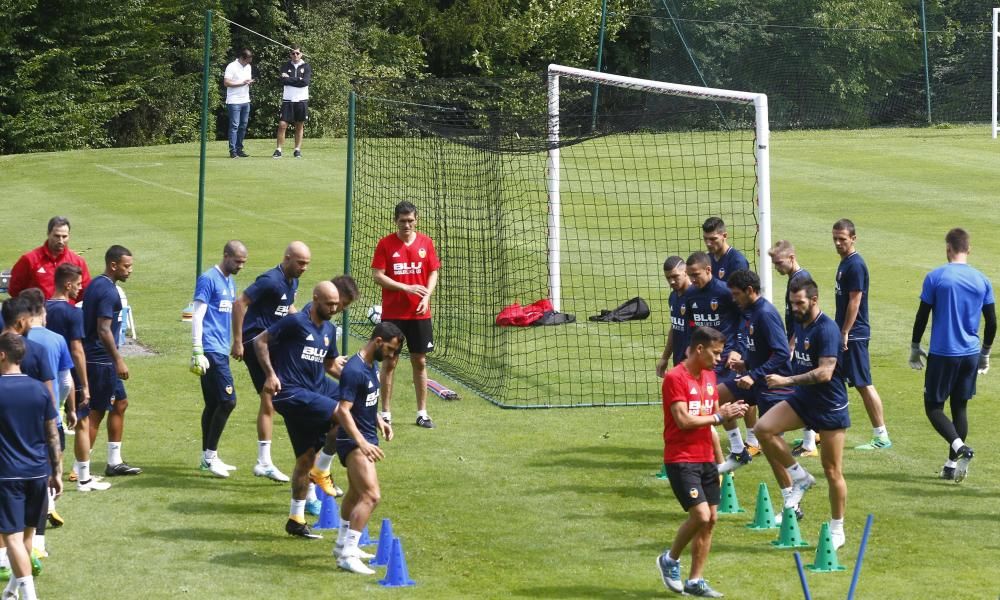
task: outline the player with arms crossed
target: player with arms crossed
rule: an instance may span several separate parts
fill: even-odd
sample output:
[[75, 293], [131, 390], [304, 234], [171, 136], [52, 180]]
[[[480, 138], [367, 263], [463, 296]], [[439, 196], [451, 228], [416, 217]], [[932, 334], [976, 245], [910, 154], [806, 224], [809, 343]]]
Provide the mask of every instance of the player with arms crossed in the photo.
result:
[[841, 352], [842, 338], [836, 323], [821, 311], [818, 302], [818, 288], [813, 280], [796, 281], [791, 290], [792, 311], [797, 323], [794, 332], [793, 376], [770, 374], [765, 377], [769, 388], [795, 387], [793, 393], [770, 408], [757, 424], [757, 434], [763, 446], [765, 454], [785, 468], [792, 481], [792, 491], [784, 499], [784, 507], [797, 509], [805, 492], [815, 485], [815, 478], [797, 463], [781, 436], [785, 432], [806, 426], [822, 435], [821, 460], [828, 483], [831, 512], [830, 531], [835, 548], [845, 544], [844, 520], [848, 487], [842, 473], [842, 454], [847, 429], [850, 425], [847, 390], [838, 372], [838, 359]]
[[869, 287], [869, 274], [866, 264], [855, 248], [856, 232], [854, 223], [848, 219], [841, 219], [834, 224], [832, 234], [834, 245], [841, 258], [835, 281], [836, 322], [842, 333], [842, 373], [849, 385], [856, 388], [863, 401], [873, 428], [873, 437], [868, 443], [855, 447], [859, 450], [885, 449], [892, 446], [885, 424], [882, 401], [872, 381], [869, 352], [870, 326], [868, 305]]
[[[967, 403], [976, 393], [977, 374], [988, 373], [990, 352], [997, 330], [996, 310], [992, 284], [982, 273], [967, 264], [970, 247], [969, 235], [964, 229], [956, 228], [948, 232], [945, 239], [948, 264], [931, 271], [924, 279], [918, 311], [914, 322], [909, 363], [912, 369], [923, 369], [922, 357], [927, 357], [924, 391], [925, 412], [934, 428], [949, 444], [949, 456], [940, 474], [941, 478], [961, 482], [966, 478], [974, 452], [965, 442], [968, 435]], [[931, 314], [933, 313], [929, 356], [920, 347], [920, 342]], [[977, 336], [981, 314], [986, 319], [982, 345]], [[951, 420], [943, 413], [945, 398], [950, 398]]]
[[[384, 237], [378, 242], [371, 265], [375, 281], [382, 289], [382, 319], [394, 323], [404, 334], [410, 356], [417, 407], [416, 425], [426, 428], [435, 428], [427, 410], [427, 372], [426, 355], [433, 350], [433, 342], [430, 300], [437, 284], [440, 265], [432, 239], [416, 230], [418, 215], [416, 206], [404, 200], [395, 206], [394, 215], [397, 232]], [[387, 356], [381, 369], [382, 419], [391, 423], [391, 404], [394, 374], [399, 356]]]
[[[718, 469], [714, 457], [711, 428], [726, 419], [736, 419], [746, 411], [748, 405], [739, 401], [719, 406], [715, 368], [719, 364], [727, 336], [712, 328], [703, 326], [692, 331], [690, 344], [686, 359], [667, 373], [662, 383], [664, 461], [672, 490], [688, 517], [679, 528], [669, 549], [658, 557], [657, 564], [662, 580], [669, 590], [686, 595], [717, 598], [723, 596], [711, 588], [702, 576], [709, 552], [721, 494]], [[680, 556], [689, 543], [691, 547], [691, 571], [687, 581], [682, 583]]]
[[375, 327], [366, 345], [347, 361], [341, 373], [339, 401], [336, 412], [340, 427], [337, 432], [336, 447], [341, 464], [348, 469], [349, 488], [341, 506], [341, 521], [334, 552], [339, 568], [361, 574], [374, 574], [373, 570], [362, 563], [362, 558], [371, 557], [359, 549], [358, 544], [362, 532], [381, 498], [375, 463], [384, 458], [384, 453], [379, 446], [378, 437], [379, 431], [388, 442], [394, 437], [391, 425], [383, 420], [378, 413], [379, 389], [379, 378], [376, 364], [399, 352], [403, 339], [403, 332], [392, 323], [382, 322]]

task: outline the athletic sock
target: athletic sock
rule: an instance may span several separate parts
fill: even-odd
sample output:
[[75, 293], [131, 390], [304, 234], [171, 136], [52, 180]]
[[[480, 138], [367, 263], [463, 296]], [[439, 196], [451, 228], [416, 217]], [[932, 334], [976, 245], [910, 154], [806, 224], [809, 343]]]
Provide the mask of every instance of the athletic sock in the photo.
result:
[[781, 488], [780, 491], [783, 501], [786, 501], [789, 496], [791, 495], [792, 491], [792, 487], [787, 487], [789, 488]]
[[332, 464], [333, 455], [328, 454], [322, 449], [316, 456], [315, 464], [315, 468], [323, 472], [329, 472]]
[[316, 487], [314, 483], [310, 482], [308, 485], [307, 497], [306, 500], [309, 501], [314, 501], [318, 500], [316, 493]]
[[271, 440], [258, 440], [258, 456], [257, 463], [263, 465], [272, 465], [271, 452]]
[[210, 462], [217, 458], [217, 451], [213, 450], [203, 450], [203, 461]]
[[429, 419], [429, 415], [427, 410], [418, 410], [417, 413], [417, 417], [419, 418], [421, 417], [425, 419]]
[[800, 481], [806, 479], [808, 473], [797, 462], [790, 467], [787, 467], [786, 470], [789, 474], [793, 482]]
[[305, 523], [305, 500], [297, 500], [293, 498], [291, 502], [289, 519], [290, 518], [300, 523]]
[[2, 595], [5, 596], [16, 597], [17, 590], [18, 584], [18, 580], [11, 574]]
[[7, 549], [7, 547], [0, 548], [0, 567], [5, 567], [10, 568], [10, 563], [7, 554]]
[[108, 456], [107, 460], [107, 464], [111, 466], [117, 465], [123, 462], [121, 456], [121, 450], [122, 442], [107, 442], [107, 452]]
[[810, 429], [803, 429], [803, 436], [802, 447], [808, 451], [812, 451], [816, 450], [816, 432]]
[[348, 530], [344, 542], [344, 554], [348, 556], [350, 551], [356, 551], [358, 548], [361, 532], [349, 529]]
[[944, 463], [944, 467], [949, 468], [953, 468], [957, 467], [957, 462], [949, 459]]
[[956, 452], [957, 452], [965, 445], [964, 441], [960, 438], [957, 438], [956, 440], [951, 443], [951, 448]]
[[[20, 595], [20, 600], [37, 600], [37, 597], [32, 575], [29, 574], [28, 576], [16, 579], [16, 588], [15, 588]], [[11, 579], [14, 580], [13, 576]]]
[[831, 518], [830, 523], [830, 529], [832, 533], [844, 533], [844, 519], [835, 519]]
[[33, 537], [32, 541], [32, 545], [33, 549], [37, 549], [37, 552], [44, 553], [46, 548], [46, 544], [45, 535], [36, 533]]
[[345, 545], [349, 529], [350, 529], [350, 520], [341, 519], [337, 538], [336, 545], [342, 547]]
[[873, 428], [873, 433], [874, 437], [880, 437], [878, 438], [888, 437], [887, 427], [884, 425]]
[[738, 426], [731, 430], [727, 430], [727, 435], [729, 439], [731, 448], [731, 453], [736, 454], [740, 454], [745, 450], [745, 446], [743, 440], [739, 427]]
[[752, 428], [747, 430], [746, 443], [749, 445], [754, 446], [759, 448], [760, 446], [759, 442], [757, 438], [753, 429]]

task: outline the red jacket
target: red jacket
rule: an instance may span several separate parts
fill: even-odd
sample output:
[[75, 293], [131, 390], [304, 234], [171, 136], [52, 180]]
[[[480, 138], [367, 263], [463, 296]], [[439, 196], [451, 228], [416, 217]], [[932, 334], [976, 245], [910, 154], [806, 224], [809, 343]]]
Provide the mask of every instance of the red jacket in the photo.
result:
[[69, 300], [74, 304], [83, 300], [83, 291], [89, 284], [91, 279], [87, 265], [84, 259], [67, 248], [58, 256], [53, 256], [45, 243], [30, 252], [23, 255], [12, 268], [8, 289], [9, 296], [14, 297], [25, 289], [37, 287], [42, 290], [46, 299], [51, 298], [54, 292], [54, 277], [56, 268], [63, 263], [69, 263], [79, 266], [82, 270], [82, 289], [76, 301]]

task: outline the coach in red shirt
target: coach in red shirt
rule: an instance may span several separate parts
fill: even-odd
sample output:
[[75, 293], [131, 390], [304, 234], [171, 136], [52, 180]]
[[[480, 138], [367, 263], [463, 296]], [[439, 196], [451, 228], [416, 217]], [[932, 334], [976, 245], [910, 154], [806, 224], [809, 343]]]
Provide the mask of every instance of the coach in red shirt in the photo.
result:
[[[712, 427], [727, 419], [742, 416], [748, 408], [742, 400], [720, 406], [715, 367], [719, 363], [726, 339], [725, 335], [711, 327], [699, 327], [693, 330], [686, 359], [667, 373], [662, 384], [664, 461], [672, 490], [688, 517], [678, 530], [670, 548], [658, 557], [657, 563], [664, 583], [671, 591], [700, 597], [722, 597], [711, 588], [701, 575], [708, 556], [721, 493], [712, 439]], [[688, 544], [692, 546], [690, 575], [688, 581], [681, 581], [680, 555]]]
[[[394, 217], [397, 232], [381, 239], [377, 245], [371, 265], [375, 281], [382, 289], [382, 319], [396, 324], [404, 333], [411, 362], [417, 406], [417, 426], [433, 429], [434, 425], [426, 410], [427, 388], [426, 354], [433, 350], [430, 300], [437, 283], [440, 265], [432, 239], [416, 230], [418, 217], [416, 205], [404, 200], [395, 206]], [[382, 419], [391, 423], [391, 400], [394, 370], [399, 356], [387, 356], [382, 363], [381, 382]]]
[[55, 289], [54, 277], [57, 266], [66, 263], [74, 264], [82, 269], [82, 287], [77, 299], [68, 301], [74, 304], [83, 300], [84, 291], [91, 280], [85, 260], [68, 248], [70, 233], [70, 221], [65, 217], [55, 216], [48, 223], [48, 233], [46, 242], [39, 247], [21, 256], [12, 269], [8, 289], [10, 296], [15, 298], [22, 290], [34, 287], [40, 288], [47, 299], [51, 298]]

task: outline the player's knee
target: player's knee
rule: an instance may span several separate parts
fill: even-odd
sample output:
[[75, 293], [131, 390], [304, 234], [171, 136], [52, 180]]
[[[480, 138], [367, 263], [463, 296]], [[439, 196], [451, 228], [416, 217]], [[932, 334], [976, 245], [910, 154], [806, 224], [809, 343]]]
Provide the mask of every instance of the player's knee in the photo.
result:
[[227, 415], [231, 413], [235, 409], [236, 405], [236, 399], [232, 398], [231, 400], [224, 400], [219, 404], [218, 409], [222, 411]]
[[123, 398], [115, 401], [112, 410], [112, 412], [119, 414], [123, 413], [128, 409], [129, 403], [127, 398]]
[[379, 488], [371, 488], [365, 490], [362, 494], [363, 500], [374, 508], [379, 504], [381, 500], [381, 496]]
[[410, 359], [413, 366], [420, 368], [425, 368], [427, 363], [426, 354], [411, 354]]

